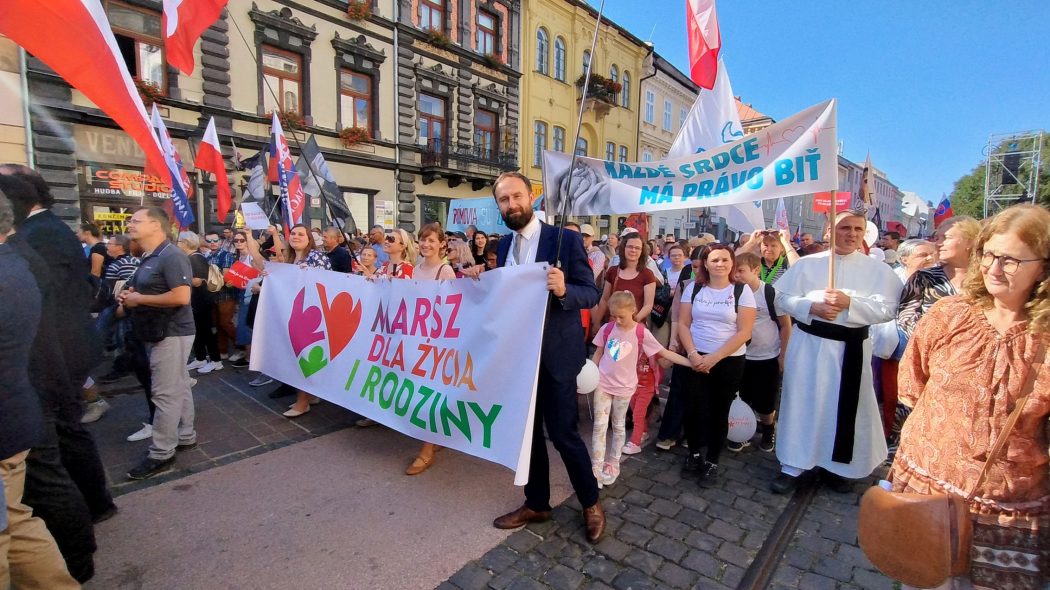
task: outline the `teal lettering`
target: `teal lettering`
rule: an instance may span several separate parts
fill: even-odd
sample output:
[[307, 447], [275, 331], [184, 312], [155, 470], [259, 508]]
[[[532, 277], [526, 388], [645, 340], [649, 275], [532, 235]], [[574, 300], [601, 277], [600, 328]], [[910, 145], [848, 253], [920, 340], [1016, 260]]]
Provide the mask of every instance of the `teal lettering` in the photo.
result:
[[354, 364], [344, 387], [345, 391], [349, 391], [352, 383], [357, 371], [358, 367], [360, 363], [360, 360], [355, 360]]
[[[398, 382], [398, 375], [394, 372], [388, 372], [383, 378], [379, 393], [379, 405], [382, 409], [386, 410], [390, 408], [393, 401]], [[388, 385], [390, 385], [389, 392], [389, 396], [385, 395]]]
[[774, 165], [775, 173], [775, 181], [777, 186], [782, 186], [794, 182], [793, 164], [792, 160], [789, 158], [776, 161]]
[[450, 421], [464, 436], [469, 441], [471, 441], [471, 435], [468, 417], [466, 411], [466, 406], [464, 402], [460, 400], [456, 400], [456, 404], [458, 409], [458, 415], [451, 412], [448, 407], [448, 398], [446, 397], [441, 408], [441, 416], [443, 431], [446, 436], [451, 436], [451, 431], [449, 425]]
[[743, 145], [745, 146], [745, 156], [747, 161], [752, 161], [757, 159], [760, 157], [758, 153], [759, 147], [758, 140], [752, 137], [744, 141]]
[[418, 419], [418, 415], [421, 409], [434, 393], [434, 391], [428, 387], [422, 385], [417, 392], [420, 394], [420, 399], [415, 408], [410, 418], [410, 423], [411, 423], [421, 429], [425, 430], [427, 426], [426, 422]]
[[491, 441], [492, 427], [502, 408], [501, 405], [496, 404], [491, 407], [488, 415], [481, 409], [480, 405], [474, 402], [468, 402], [468, 406], [474, 413], [483, 427], [483, 435], [482, 444], [484, 448], [491, 448]]
[[[395, 414], [403, 418], [408, 412], [414, 392], [414, 383], [410, 380], [405, 378], [398, 389], [395, 400], [394, 407]], [[407, 391], [407, 395], [403, 394]], [[402, 399], [405, 402], [402, 404]]]
[[365, 397], [367, 392], [369, 402], [375, 403], [375, 386], [380, 382], [382, 375], [382, 370], [376, 366], [372, 366], [370, 369], [360, 394], [361, 399]]

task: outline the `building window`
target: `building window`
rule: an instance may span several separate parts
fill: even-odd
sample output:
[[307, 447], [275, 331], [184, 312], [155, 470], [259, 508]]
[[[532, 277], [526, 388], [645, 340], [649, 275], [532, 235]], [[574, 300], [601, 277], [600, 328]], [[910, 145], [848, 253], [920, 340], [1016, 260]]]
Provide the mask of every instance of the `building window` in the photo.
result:
[[106, 3], [107, 14], [118, 46], [130, 74], [145, 82], [151, 82], [166, 92], [166, 64], [164, 56], [160, 13], [142, 10], [115, 3]]
[[619, 148], [619, 162], [626, 162], [628, 157], [628, 150], [627, 146], [622, 146], [622, 144]]
[[[263, 75], [265, 84], [269, 87], [263, 89], [264, 105], [264, 111], [270, 112], [274, 110], [293, 111], [300, 114], [304, 112], [301, 98], [302, 78], [301, 56], [295, 53], [285, 51], [264, 45], [261, 46]], [[279, 98], [279, 105], [274, 97], [275, 93]]]
[[498, 117], [495, 112], [480, 109], [476, 111], [474, 118], [475, 129], [474, 138], [475, 146], [479, 151], [482, 158], [488, 160], [493, 159], [498, 143], [498, 129], [497, 125]]
[[554, 52], [554, 78], [560, 81], [565, 81], [566, 77], [566, 53], [567, 55], [565, 40], [558, 36], [555, 41]]
[[434, 151], [441, 151], [446, 137], [446, 112], [445, 101], [440, 98], [425, 94], [420, 94], [419, 105], [419, 118], [420, 124], [419, 133], [420, 143], [426, 143], [434, 147]]
[[543, 152], [546, 148], [547, 144], [547, 123], [537, 120], [534, 124], [534, 143], [533, 166], [537, 167], [542, 166], [542, 158]]
[[565, 129], [561, 127], [555, 126], [553, 129], [553, 135], [552, 150], [564, 153], [565, 151]]
[[616, 145], [612, 142], [607, 142], [605, 152], [605, 160], [610, 161], [615, 161]]
[[343, 69], [340, 73], [340, 119], [342, 127], [354, 127], [367, 129], [371, 137], [371, 128], [372, 78], [366, 75]]
[[424, 30], [430, 30], [444, 33], [445, 7], [444, 0], [419, 0], [420, 20], [420, 28]]
[[589, 145], [587, 139], [580, 137], [582, 138], [578, 138], [576, 145], [576, 155], [585, 157], [589, 155], [588, 154]]
[[624, 70], [623, 75], [621, 101], [621, 105], [625, 108], [630, 108], [630, 103], [631, 92], [630, 89], [630, 78], [628, 72]]
[[643, 153], [642, 161], [645, 162], [649, 162], [653, 161], [653, 155], [651, 151], [646, 149]]
[[663, 131], [672, 131], [672, 103], [669, 99], [664, 101], [663, 120]]
[[477, 24], [476, 28], [477, 44], [477, 51], [482, 55], [498, 55], [496, 44], [496, 38], [497, 18], [493, 14], [483, 10], [479, 10], [477, 14]]
[[588, 49], [583, 52], [582, 66], [584, 75], [585, 75], [587, 70], [590, 66], [591, 62], [591, 53]]
[[549, 75], [549, 40], [547, 32], [543, 28], [537, 30], [536, 68], [538, 72], [545, 75]]
[[612, 65], [610, 69], [610, 79], [614, 82], [619, 82], [619, 71], [616, 65]]
[[655, 94], [650, 90], [646, 90], [645, 94], [644, 117], [644, 121], [650, 124], [654, 124], [655, 118]]
[[679, 128], [684, 128], [686, 120], [688, 116], [688, 112], [686, 108], [681, 108], [680, 111], [679, 124]]

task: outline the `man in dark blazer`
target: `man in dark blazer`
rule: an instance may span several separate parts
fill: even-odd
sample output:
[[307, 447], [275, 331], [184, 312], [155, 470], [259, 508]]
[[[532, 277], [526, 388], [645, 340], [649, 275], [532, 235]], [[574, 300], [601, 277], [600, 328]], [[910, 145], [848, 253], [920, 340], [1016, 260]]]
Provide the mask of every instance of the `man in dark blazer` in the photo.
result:
[[577, 429], [578, 412], [576, 378], [586, 359], [583, 328], [580, 319], [580, 310], [595, 307], [600, 297], [579, 235], [571, 231], [562, 232], [560, 257], [558, 254], [559, 229], [541, 222], [534, 216], [532, 207], [533, 195], [530, 181], [520, 173], [510, 172], [500, 176], [494, 185], [493, 193], [506, 226], [514, 232], [509, 239], [500, 240], [497, 251], [498, 267], [546, 261], [550, 266], [546, 283], [550, 292], [541, 353], [529, 476], [525, 489], [525, 503], [520, 508], [496, 519], [493, 526], [502, 529], [518, 528], [530, 522], [543, 522], [551, 517], [549, 465], [544, 429], [564, 462], [572, 485], [583, 508], [588, 538], [593, 544], [599, 540], [605, 528], [605, 514], [599, 500], [597, 482], [593, 474], [588, 451]]

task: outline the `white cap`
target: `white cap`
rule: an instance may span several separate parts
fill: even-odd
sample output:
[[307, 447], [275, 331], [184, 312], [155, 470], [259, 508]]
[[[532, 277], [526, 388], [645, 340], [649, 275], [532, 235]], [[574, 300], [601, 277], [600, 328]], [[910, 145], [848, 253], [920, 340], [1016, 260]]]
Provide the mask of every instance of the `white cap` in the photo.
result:
[[592, 237], [596, 235], [593, 227], [589, 224], [584, 224], [580, 226], [580, 233], [583, 235], [592, 236]]

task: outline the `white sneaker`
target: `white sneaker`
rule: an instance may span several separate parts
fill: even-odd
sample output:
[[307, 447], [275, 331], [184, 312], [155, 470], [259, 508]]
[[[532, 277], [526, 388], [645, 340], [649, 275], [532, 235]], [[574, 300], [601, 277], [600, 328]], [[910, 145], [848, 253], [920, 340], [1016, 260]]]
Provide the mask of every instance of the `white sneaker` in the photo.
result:
[[152, 425], [147, 423], [143, 423], [143, 428], [127, 437], [128, 442], [134, 442], [144, 440], [152, 437], [153, 432]]
[[636, 446], [633, 442], [629, 442], [623, 446], [621, 452], [626, 455], [631, 455], [640, 453], [642, 449], [637, 445]]
[[105, 400], [100, 398], [95, 402], [87, 404], [87, 408], [81, 420], [81, 423], [92, 423], [100, 419], [105, 412], [111, 407]]
[[196, 378], [190, 378], [190, 382], [191, 388], [196, 386], [196, 385], [198, 381]]
[[214, 371], [218, 371], [224, 368], [222, 361], [212, 361], [208, 362], [197, 370], [198, 374], [206, 374]]
[[186, 367], [188, 371], [190, 371], [204, 367], [208, 364], [208, 360], [195, 360], [189, 363], [188, 363]]
[[245, 354], [243, 350], [238, 350], [229, 355], [227, 361], [234, 362], [245, 358]]
[[260, 374], [259, 376], [249, 382], [249, 385], [253, 387], [259, 387], [267, 385], [274, 382], [274, 380], [264, 374]]

